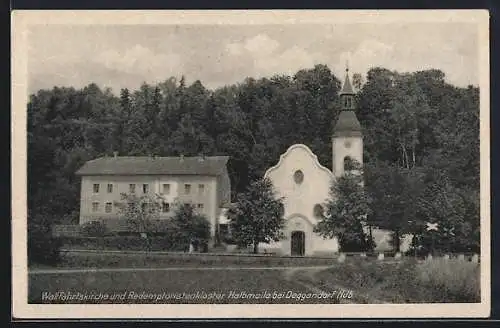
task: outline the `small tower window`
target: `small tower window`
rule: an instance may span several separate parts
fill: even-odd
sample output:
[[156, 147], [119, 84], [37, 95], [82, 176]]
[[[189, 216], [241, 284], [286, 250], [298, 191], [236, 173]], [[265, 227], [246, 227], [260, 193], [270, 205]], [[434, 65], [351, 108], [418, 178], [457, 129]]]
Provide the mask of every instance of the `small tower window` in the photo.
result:
[[352, 109], [353, 107], [353, 103], [352, 103], [353, 101], [352, 96], [348, 95], [345, 95], [344, 98], [344, 108], [347, 109]]

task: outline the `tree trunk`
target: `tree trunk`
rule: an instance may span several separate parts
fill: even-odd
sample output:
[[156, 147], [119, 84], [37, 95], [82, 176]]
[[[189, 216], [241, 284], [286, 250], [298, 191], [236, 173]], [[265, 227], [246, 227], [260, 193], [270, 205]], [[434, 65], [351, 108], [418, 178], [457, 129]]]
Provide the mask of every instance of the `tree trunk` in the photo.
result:
[[253, 247], [253, 252], [254, 254], [258, 254], [258, 241], [254, 240]]
[[413, 145], [412, 148], [412, 167], [415, 167], [416, 158], [415, 151], [415, 145]]
[[395, 230], [394, 233], [394, 247], [396, 252], [400, 252], [400, 235], [399, 230]]
[[405, 165], [404, 165], [407, 169], [409, 168], [409, 164], [408, 155], [406, 149], [406, 148], [402, 143], [401, 147], [402, 145], [404, 159]]

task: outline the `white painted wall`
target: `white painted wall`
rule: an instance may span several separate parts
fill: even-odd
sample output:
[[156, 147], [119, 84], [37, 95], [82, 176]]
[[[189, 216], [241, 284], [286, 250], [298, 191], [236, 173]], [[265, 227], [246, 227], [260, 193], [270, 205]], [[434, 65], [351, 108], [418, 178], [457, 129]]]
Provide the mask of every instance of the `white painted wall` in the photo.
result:
[[338, 137], [333, 137], [332, 142], [332, 149], [333, 153], [332, 158], [333, 172], [336, 177], [341, 176], [344, 171], [344, 157], [349, 156], [362, 164], [363, 162], [363, 142], [362, 137], [348, 137], [340, 136]]
[[[163, 184], [170, 184], [170, 193], [161, 195], [165, 201], [171, 204], [170, 212], [160, 214], [160, 218], [166, 219], [172, 216], [174, 212], [172, 205], [176, 201], [196, 204], [200, 203], [204, 205], [204, 209], [198, 211], [206, 216], [210, 220], [212, 236], [215, 234], [215, 227], [217, 219], [219, 215], [219, 206], [217, 196], [217, 180], [214, 176], [178, 175], [158, 175], [112, 176], [107, 175], [105, 176], [83, 176], [81, 186], [80, 215], [80, 224], [101, 218], [116, 218], [119, 212], [118, 208], [113, 205], [112, 213], [105, 213], [105, 202], [111, 202], [112, 203], [121, 201], [121, 193], [129, 193], [129, 184], [136, 184], [136, 190], [135, 194], [139, 196], [143, 195], [142, 184], [148, 184], [150, 193], [156, 193], [161, 194]], [[92, 211], [92, 202], [99, 202], [101, 208], [97, 213]], [[189, 195], [184, 194], [184, 184], [191, 184], [191, 191]], [[93, 184], [100, 184], [100, 188], [99, 193], [93, 193]], [[107, 183], [113, 184], [113, 192], [108, 194], [107, 189]], [[200, 194], [198, 184], [204, 184], [204, 192]]]
[[[285, 209], [286, 226], [284, 230], [285, 235], [285, 239], [277, 243], [267, 244], [261, 244], [260, 247], [266, 249], [273, 249], [278, 248], [285, 254], [290, 254], [291, 234], [294, 230], [304, 231], [306, 236], [305, 245], [305, 255], [311, 255], [318, 251], [323, 252], [338, 252], [338, 244], [336, 240], [325, 240], [321, 237], [313, 232], [313, 228], [318, 222], [314, 215], [314, 206], [317, 204], [324, 204], [329, 196], [329, 190], [333, 176], [332, 172], [328, 169], [324, 167], [318, 162], [317, 158], [307, 146], [301, 144], [297, 144], [290, 147], [281, 157], [277, 165], [269, 169], [265, 174], [272, 182], [278, 197], [284, 197], [283, 201]], [[302, 170], [304, 177], [302, 183], [297, 184], [294, 179], [294, 173], [298, 170]]]

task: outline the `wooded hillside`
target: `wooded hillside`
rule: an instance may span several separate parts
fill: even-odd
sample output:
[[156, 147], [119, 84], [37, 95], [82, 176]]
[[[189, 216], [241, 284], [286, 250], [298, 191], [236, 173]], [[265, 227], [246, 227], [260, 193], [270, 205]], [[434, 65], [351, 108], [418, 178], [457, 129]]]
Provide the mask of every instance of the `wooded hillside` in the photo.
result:
[[[331, 143], [332, 129], [340, 110], [337, 101], [341, 77], [336, 77], [325, 65], [317, 65], [313, 69], [301, 70], [293, 76], [277, 76], [256, 80], [251, 77], [240, 83], [208, 91], [199, 80], [187, 86], [184, 79], [169, 78], [157, 85], [144, 84], [137, 90], [122, 89], [119, 96], [92, 83], [80, 90], [68, 86], [39, 91], [30, 97], [28, 105], [28, 201], [30, 221], [39, 216], [49, 218], [49, 223], [78, 223], [80, 182], [74, 172], [86, 161], [118, 151], [120, 155], [188, 156], [201, 154], [230, 156], [229, 167], [233, 193], [242, 191], [252, 180], [262, 177], [267, 168], [277, 163], [280, 155], [293, 143], [303, 143], [309, 146], [324, 166], [331, 168]], [[437, 69], [404, 74], [374, 67], [365, 78], [356, 73], [353, 79], [359, 89], [357, 115], [364, 129], [366, 187], [374, 199], [372, 221], [402, 233], [409, 230], [421, 229], [424, 221], [437, 220], [451, 230], [448, 245], [457, 243], [467, 248], [479, 241], [479, 91], [477, 87], [460, 88], [446, 83], [444, 74]]]

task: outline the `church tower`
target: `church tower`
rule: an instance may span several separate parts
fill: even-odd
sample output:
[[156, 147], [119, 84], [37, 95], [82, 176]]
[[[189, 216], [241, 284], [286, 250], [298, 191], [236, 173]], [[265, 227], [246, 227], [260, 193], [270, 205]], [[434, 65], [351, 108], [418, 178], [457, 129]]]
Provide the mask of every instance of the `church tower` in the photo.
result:
[[341, 110], [336, 124], [334, 128], [334, 133], [332, 139], [332, 171], [336, 178], [344, 173], [345, 169], [349, 167], [349, 161], [354, 160], [362, 164], [363, 162], [363, 143], [361, 126], [354, 111], [356, 107], [355, 100], [355, 94], [349, 78], [349, 69], [346, 67], [346, 74], [343, 86], [339, 94], [339, 98]]

